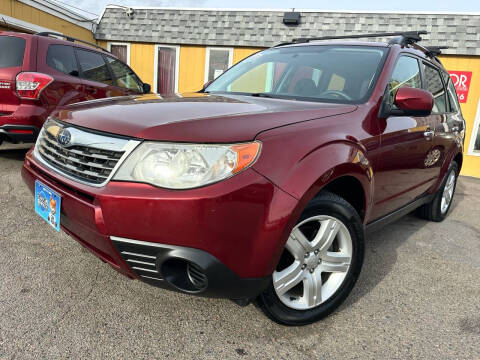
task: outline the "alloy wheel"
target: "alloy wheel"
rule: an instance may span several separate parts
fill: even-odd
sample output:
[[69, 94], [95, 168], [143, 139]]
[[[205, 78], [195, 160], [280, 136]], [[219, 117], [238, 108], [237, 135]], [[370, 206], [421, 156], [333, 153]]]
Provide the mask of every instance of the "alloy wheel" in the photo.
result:
[[304, 310], [316, 307], [328, 300], [342, 285], [349, 271], [353, 249], [352, 239], [347, 228], [339, 219], [330, 216], [322, 215], [308, 218], [297, 225], [292, 231], [286, 245], [286, 251], [283, 255], [278, 268], [273, 274], [273, 283], [275, 291], [282, 303], [291, 308], [298, 310]]

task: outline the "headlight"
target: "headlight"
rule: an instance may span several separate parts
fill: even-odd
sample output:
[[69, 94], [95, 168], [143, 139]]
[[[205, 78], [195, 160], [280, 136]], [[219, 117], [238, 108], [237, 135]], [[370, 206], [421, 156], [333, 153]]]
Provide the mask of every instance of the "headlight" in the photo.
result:
[[144, 142], [128, 157], [114, 176], [114, 180], [118, 180], [149, 183], [156, 186], [173, 189], [185, 189], [199, 187], [225, 179], [251, 166], [255, 161], [259, 154], [261, 146], [261, 142], [227, 145], [191, 144], [179, 144], [148, 142]]

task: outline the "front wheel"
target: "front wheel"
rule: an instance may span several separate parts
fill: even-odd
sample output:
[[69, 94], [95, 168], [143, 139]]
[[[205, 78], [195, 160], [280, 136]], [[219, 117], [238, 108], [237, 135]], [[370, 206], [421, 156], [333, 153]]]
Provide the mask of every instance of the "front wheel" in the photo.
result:
[[258, 302], [263, 311], [276, 322], [287, 325], [303, 325], [315, 322], [326, 316], [336, 309], [346, 298], [351, 291], [359, 275], [363, 261], [364, 249], [364, 235], [362, 222], [354, 208], [342, 198], [329, 192], [323, 192], [309, 203], [290, 235], [278, 265], [272, 276], [272, 281], [270, 285], [259, 297]]

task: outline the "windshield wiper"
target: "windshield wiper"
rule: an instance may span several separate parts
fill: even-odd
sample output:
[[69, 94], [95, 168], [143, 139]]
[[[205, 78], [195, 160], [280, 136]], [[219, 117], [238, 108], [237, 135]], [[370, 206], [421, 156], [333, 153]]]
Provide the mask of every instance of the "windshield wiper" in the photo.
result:
[[267, 93], [252, 93], [247, 95], [255, 97], [269, 98], [273, 98], [276, 96], [273, 96]]
[[206, 93], [215, 94], [234, 95], [250, 96], [254, 97], [269, 98], [281, 98], [283, 97], [274, 94], [268, 93], [256, 93], [240, 92], [220, 91], [215, 91], [213, 92], [208, 92]]

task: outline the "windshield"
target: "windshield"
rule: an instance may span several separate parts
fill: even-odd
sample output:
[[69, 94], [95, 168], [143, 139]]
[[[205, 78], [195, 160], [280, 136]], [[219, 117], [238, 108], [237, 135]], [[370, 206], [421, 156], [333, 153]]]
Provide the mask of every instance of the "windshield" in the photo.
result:
[[230, 93], [279, 98], [291, 98], [299, 100], [350, 103], [360, 103], [366, 101], [374, 86], [387, 52], [387, 48], [362, 46], [337, 46], [318, 46], [274, 48], [257, 53], [241, 62], [223, 74], [205, 89], [206, 92], [221, 93]]

